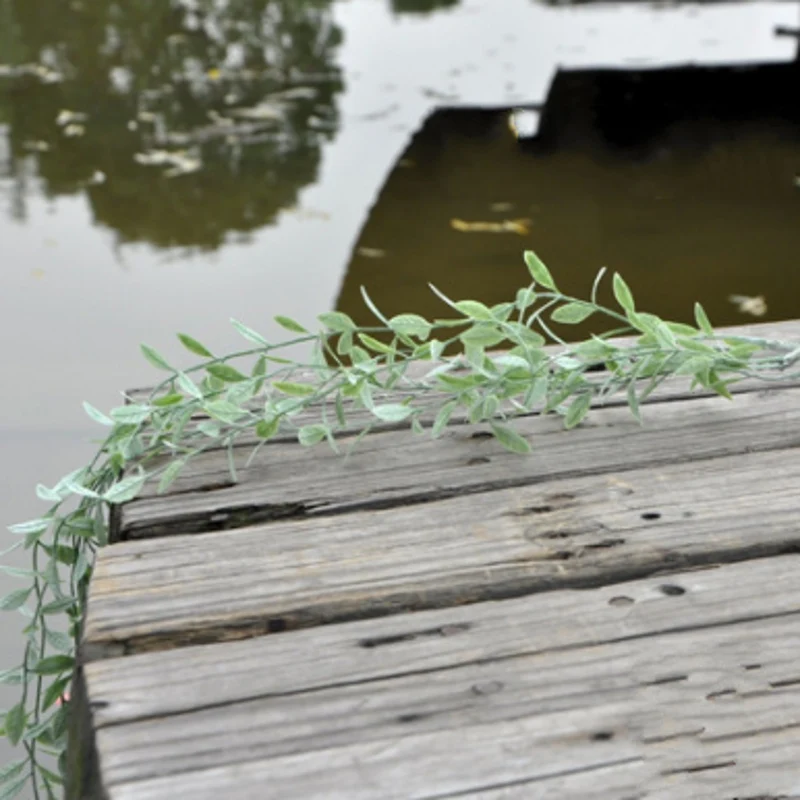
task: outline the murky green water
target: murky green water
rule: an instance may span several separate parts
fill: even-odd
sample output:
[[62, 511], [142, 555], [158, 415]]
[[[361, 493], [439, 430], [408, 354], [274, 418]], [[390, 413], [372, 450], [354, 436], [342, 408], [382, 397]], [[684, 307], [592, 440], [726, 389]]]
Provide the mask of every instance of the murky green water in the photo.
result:
[[[798, 27], [798, 5], [786, 2], [656, 6], [641, 4], [556, 5], [526, 0], [128, 0], [0, 0], [0, 333], [2, 350], [0, 522], [5, 524], [39, 514], [34, 484], [52, 482], [90, 456], [95, 429], [79, 407], [84, 398], [101, 407], [116, 405], [120, 389], [152, 380], [137, 345], [146, 340], [179, 364], [185, 358], [172, 333], [189, 331], [220, 351], [240, 344], [226, 321], [233, 316], [275, 338], [274, 313], [306, 320], [337, 305], [361, 318], [356, 291], [362, 282], [388, 311], [435, 313], [425, 284], [430, 280], [455, 295], [505, 300], [524, 276], [519, 253], [531, 246], [548, 259], [565, 287], [582, 291], [601, 264], [622, 270], [646, 307], [679, 317], [695, 297], [711, 308], [716, 323], [747, 321], [727, 295], [764, 295], [768, 318], [797, 317], [800, 142], [796, 42], [774, 29]], [[0, 617], [0, 644], [9, 666], [16, 659], [18, 618]], [[508, 108], [537, 108], [526, 120], [534, 139], [520, 142], [508, 127]], [[665, 67], [761, 64], [756, 70], [669, 74]], [[517, 223], [504, 232], [477, 231], [476, 224]], [[2, 576], [0, 594], [16, 585]]]

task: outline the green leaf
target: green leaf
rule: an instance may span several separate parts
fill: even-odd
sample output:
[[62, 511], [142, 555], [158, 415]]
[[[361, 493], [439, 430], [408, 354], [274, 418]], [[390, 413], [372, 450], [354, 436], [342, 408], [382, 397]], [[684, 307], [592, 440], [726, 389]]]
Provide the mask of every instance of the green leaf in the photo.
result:
[[202, 357], [213, 358], [213, 354], [200, 342], [187, 334], [183, 333], [178, 333], [177, 336], [180, 341], [189, 352]]
[[432, 429], [432, 434], [433, 438], [437, 438], [445, 428], [449, 421], [458, 404], [457, 400], [450, 400], [442, 406], [436, 416]]
[[582, 322], [594, 313], [595, 309], [592, 307], [582, 303], [575, 302], [568, 303], [557, 308], [551, 315], [551, 319], [556, 322], [564, 324], [577, 324]]
[[338, 338], [336, 349], [339, 355], [349, 355], [353, 348], [353, 335], [351, 331], [348, 331], [340, 334]]
[[498, 332], [494, 326], [483, 323], [477, 323], [459, 335], [459, 339], [466, 345], [484, 348], [485, 347], [492, 347], [506, 340], [506, 336]]
[[20, 685], [22, 682], [22, 670], [20, 666], [15, 668], [6, 670], [0, 672], [0, 684], [5, 685]]
[[66, 671], [71, 671], [74, 667], [75, 661], [72, 656], [64, 655], [55, 655], [44, 658], [37, 662], [33, 670], [37, 675], [58, 675]]
[[330, 331], [340, 333], [355, 331], [357, 327], [352, 319], [346, 313], [335, 311], [331, 311], [318, 315], [317, 320]]
[[42, 484], [37, 484], [35, 492], [38, 498], [47, 502], [58, 502], [63, 499], [61, 494], [53, 489], [51, 489]]
[[317, 444], [327, 437], [328, 430], [327, 426], [318, 424], [301, 427], [298, 431], [298, 441], [302, 446], [309, 447]]
[[386, 354], [390, 354], [395, 352], [392, 347], [382, 342], [367, 334], [359, 333], [358, 336], [359, 340], [368, 348], [376, 352]]
[[523, 398], [523, 404], [525, 408], [530, 410], [536, 405], [542, 402], [546, 397], [549, 386], [549, 379], [545, 376], [541, 376], [536, 378], [532, 381]]
[[122, 424], [126, 424], [137, 425], [146, 420], [151, 416], [152, 410], [149, 405], [137, 404], [129, 404], [127, 405], [118, 407], [111, 410], [110, 415], [115, 422]]
[[238, 370], [227, 364], [213, 364], [206, 367], [207, 372], [214, 377], [226, 383], [237, 382], [247, 380], [247, 377]]
[[144, 356], [151, 364], [157, 368], [172, 372], [173, 369], [157, 351], [145, 344], [141, 344], [140, 349]]
[[45, 629], [45, 637], [49, 645], [54, 649], [61, 652], [67, 653], [71, 652], [73, 645], [73, 640], [71, 636], [62, 632]]
[[396, 334], [404, 336], [412, 336], [422, 340], [426, 340], [430, 334], [432, 329], [431, 325], [425, 318], [415, 314], [401, 314], [393, 317], [389, 320], [389, 326]]
[[406, 405], [400, 404], [385, 404], [372, 406], [371, 412], [379, 419], [386, 422], [398, 422], [404, 420], [413, 413], [413, 409]]
[[530, 452], [531, 448], [529, 442], [511, 428], [496, 422], [490, 422], [490, 426], [495, 437], [502, 446], [512, 452], [520, 454], [526, 454]]
[[152, 404], [157, 407], [167, 407], [179, 404], [184, 400], [184, 395], [177, 393], [169, 393], [171, 394], [164, 395], [152, 401]]
[[234, 424], [249, 412], [239, 406], [224, 400], [206, 401], [202, 407], [212, 417], [228, 424]]
[[13, 611], [23, 606], [28, 599], [34, 587], [31, 586], [26, 588], [13, 591], [0, 598], [0, 610], [7, 611]]
[[[241, 336], [247, 340], [262, 346], [269, 347], [269, 343], [262, 335], [235, 319], [231, 317], [230, 321], [232, 325]], [[306, 332], [302, 330], [297, 332]]]
[[51, 520], [44, 518], [39, 518], [20, 523], [16, 523], [8, 526], [8, 530], [13, 533], [21, 535], [26, 534], [42, 532], [47, 530], [51, 524]]
[[106, 415], [84, 400], [83, 405], [84, 409], [89, 417], [96, 422], [105, 426], [109, 426], [110, 427], [114, 425], [114, 421]]
[[77, 601], [75, 598], [65, 597], [60, 599], [52, 601], [42, 607], [41, 612], [45, 615], [60, 613], [71, 608], [76, 605]]
[[313, 395], [316, 391], [315, 387], [311, 385], [292, 382], [278, 381], [272, 383], [273, 387], [287, 395], [299, 397]]
[[592, 397], [590, 393], [585, 392], [576, 396], [569, 406], [564, 417], [564, 428], [569, 429], [576, 427], [585, 417], [590, 410]]
[[279, 431], [279, 418], [275, 417], [269, 420], [263, 419], [258, 422], [255, 429], [256, 435], [260, 438], [267, 440], [273, 437]]
[[4, 717], [4, 726], [7, 737], [12, 746], [16, 746], [21, 739], [25, 729], [27, 718], [25, 707], [22, 702], [20, 702], [7, 711]]
[[616, 300], [623, 309], [628, 312], [635, 312], [635, 306], [633, 296], [628, 286], [619, 273], [615, 273], [613, 279], [613, 290]]
[[179, 372], [177, 375], [177, 382], [179, 387], [189, 395], [197, 399], [203, 399], [203, 394], [199, 387], [184, 372]]
[[632, 379], [627, 388], [627, 401], [632, 414], [637, 421], [642, 424], [639, 406], [639, 399], [636, 392], [636, 381]]
[[300, 324], [300, 323], [289, 317], [281, 315], [278, 315], [274, 317], [275, 322], [285, 329], [291, 332], [303, 334], [307, 334], [310, 332]]
[[700, 303], [696, 301], [694, 308], [694, 316], [697, 324], [701, 331], [708, 336], [714, 336], [715, 334], [714, 330], [704, 309]]
[[484, 304], [480, 302], [471, 300], [465, 300], [454, 303], [454, 307], [460, 312], [471, 319], [486, 321], [494, 321], [494, 317], [490, 309]]
[[516, 294], [515, 306], [521, 311], [522, 311], [535, 304], [537, 297], [535, 291], [532, 287], [525, 287], [518, 290]]
[[160, 478], [157, 489], [157, 494], [163, 494], [167, 490], [177, 477], [186, 464], [186, 459], [175, 459], [166, 467]]
[[14, 761], [0, 768], [0, 784], [6, 783], [10, 781], [22, 772], [24, 768], [28, 765], [28, 760], [20, 760]]
[[28, 784], [30, 779], [30, 775], [26, 775], [13, 783], [8, 783], [0, 792], [0, 800], [12, 800], [18, 796]]
[[146, 482], [147, 476], [144, 472], [137, 475], [133, 475], [123, 479], [114, 484], [106, 490], [102, 496], [103, 501], [113, 504], [118, 504], [130, 501], [137, 496]]
[[557, 291], [555, 283], [549, 270], [533, 251], [525, 251], [524, 256], [525, 262], [534, 281], [544, 287], [553, 291]]

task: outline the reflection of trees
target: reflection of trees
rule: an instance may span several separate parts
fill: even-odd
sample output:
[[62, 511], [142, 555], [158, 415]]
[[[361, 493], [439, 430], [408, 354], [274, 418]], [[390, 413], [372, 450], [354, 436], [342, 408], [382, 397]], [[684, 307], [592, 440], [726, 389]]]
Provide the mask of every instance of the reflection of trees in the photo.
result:
[[450, 8], [457, 6], [461, 0], [391, 0], [392, 10], [396, 13], [414, 13], [425, 14], [436, 10]]
[[[11, 18], [15, 32], [14, 53], [0, 51], [0, 61], [40, 65], [38, 74], [28, 66], [0, 85], [0, 118], [9, 120], [12, 170], [34, 154], [47, 191], [55, 194], [78, 191], [95, 176], [89, 195], [96, 219], [118, 230], [124, 240], [144, 240], [160, 245], [217, 247], [229, 231], [250, 231], [269, 223], [280, 209], [293, 205], [299, 190], [316, 178], [321, 144], [332, 136], [338, 123], [334, 100], [342, 85], [332, 57], [341, 35], [332, 22], [329, 0], [95, 0], [83, 3], [47, 3], [47, 12], [29, 0], [0, 0], [0, 19]], [[138, 164], [135, 155], [170, 153], [171, 163], [159, 166]], [[89, 115], [73, 123], [56, 121], [63, 108]], [[64, 80], [47, 82], [60, 73]]]

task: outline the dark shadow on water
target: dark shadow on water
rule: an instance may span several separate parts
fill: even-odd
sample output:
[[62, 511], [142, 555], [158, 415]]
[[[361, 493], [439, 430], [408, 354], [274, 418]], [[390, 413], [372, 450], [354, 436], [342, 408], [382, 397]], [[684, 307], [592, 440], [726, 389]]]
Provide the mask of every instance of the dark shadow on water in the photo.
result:
[[217, 248], [230, 232], [248, 233], [270, 223], [279, 211], [295, 204], [299, 190], [316, 180], [322, 143], [332, 138], [338, 127], [336, 99], [344, 86], [334, 57], [342, 35], [333, 22], [329, 0], [248, 0], [222, 5], [206, 0], [191, 5], [174, 0], [152, 3], [97, 1], [78, 3], [48, 3], [44, 14], [40, 3], [29, 0], [0, 0], [0, 62], [17, 66], [15, 74], [0, 78], [0, 123], [8, 125], [11, 154], [7, 170], [15, 184], [14, 213], [24, 217], [26, 184], [37, 171], [48, 195], [87, 191], [95, 220], [115, 230], [122, 241], [146, 242], [162, 247]]
[[[479, 298], [488, 304], [513, 299], [515, 289], [527, 279], [520, 253], [533, 248], [552, 266], [563, 289], [585, 297], [600, 265], [622, 272], [631, 285], [642, 308], [675, 319], [691, 320], [691, 299], [702, 300], [716, 325], [754, 322], [729, 300], [729, 295], [765, 295], [768, 320], [798, 316], [800, 233], [800, 94], [800, 66], [796, 63], [742, 68], [695, 68], [630, 71], [561, 72], [554, 80], [534, 137], [518, 140], [509, 128], [509, 111], [441, 110], [431, 116], [392, 171], [359, 237], [337, 307], [366, 322], [358, 286], [366, 285], [377, 304], [389, 314], [413, 310], [433, 318], [447, 309], [419, 289], [430, 281], [455, 298]], [[463, 223], [509, 224], [506, 232], [466, 229]]]

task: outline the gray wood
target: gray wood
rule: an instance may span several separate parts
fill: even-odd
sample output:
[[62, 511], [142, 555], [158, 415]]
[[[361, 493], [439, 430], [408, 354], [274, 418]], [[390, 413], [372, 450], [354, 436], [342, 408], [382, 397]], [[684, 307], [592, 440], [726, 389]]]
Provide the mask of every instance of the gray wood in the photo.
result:
[[[152, 685], [168, 671], [169, 653], [88, 666], [91, 701], [106, 706], [97, 712], [99, 750], [111, 798], [163, 797], [180, 788], [198, 797], [252, 797], [260, 784], [265, 797], [444, 797], [518, 784], [536, 796], [581, 797], [577, 787], [590, 776], [629, 797], [721, 797], [720, 790], [789, 792], [798, 780], [795, 748], [800, 746], [800, 671], [795, 660], [800, 643], [799, 557], [788, 556], [672, 576], [685, 594], [665, 593], [656, 580], [471, 606], [473, 621], [487, 617], [481, 636], [429, 636], [416, 639], [416, 649], [392, 645], [395, 669], [367, 679], [363, 663], [375, 648], [350, 648], [349, 659], [355, 674], [348, 683], [327, 674], [316, 656], [333, 637], [362, 641], [384, 632], [378, 620], [243, 642], [251, 651], [249, 674], [228, 675], [231, 645], [213, 645], [184, 652], [184, 665], [191, 671], [194, 651], [216, 658], [217, 685], [172, 687], [194, 701], [194, 708], [151, 715], [151, 709], [138, 707], [138, 720], [119, 719], [114, 701], [124, 690], [105, 695], [98, 674], [127, 673], [138, 661], [140, 678], [148, 661]], [[293, 646], [292, 639], [302, 640], [306, 657], [271, 679], [276, 690], [263, 692], [264, 674]], [[778, 585], [795, 608], [776, 612], [774, 604], [758, 603], [758, 592]], [[228, 687], [235, 683], [249, 691], [251, 699], [232, 702]], [[450, 610], [425, 613], [424, 625], [443, 624]], [[607, 617], [605, 627], [587, 629], [584, 612]], [[628, 607], [610, 601], [623, 595], [637, 601]], [[548, 616], [550, 599], [555, 599], [559, 617]], [[431, 666], [419, 667], [425, 652]]]
[[[558, 417], [527, 417], [517, 421], [514, 427], [532, 443], [534, 454], [523, 458], [505, 450], [486, 433], [486, 426], [455, 426], [436, 441], [415, 437], [404, 431], [383, 431], [365, 439], [347, 461], [325, 448], [308, 450], [287, 442], [262, 449], [249, 468], [241, 471], [237, 485], [230, 485], [226, 462], [218, 451], [194, 459], [173, 486], [172, 493], [160, 497], [150, 494], [121, 508], [120, 535], [128, 539], [231, 528], [291, 516], [313, 516], [431, 501], [443, 497], [527, 484], [565, 476], [645, 467], [653, 464], [693, 460], [800, 445], [800, 388], [745, 393], [732, 402], [716, 397], [653, 404], [645, 410], [645, 425], [641, 429], [625, 407], [599, 409], [577, 429], [565, 432]], [[250, 452], [243, 449], [236, 457], [243, 469]]]
[[92, 584], [84, 636], [90, 652], [112, 652], [119, 643], [132, 650], [236, 638], [282, 629], [505, 597], [566, 586], [594, 585], [642, 576], [659, 570], [780, 553], [798, 547], [797, 506], [800, 460], [791, 449], [602, 475], [549, 481], [544, 484], [472, 495], [404, 508], [274, 524], [218, 533], [119, 544], [100, 552]]

